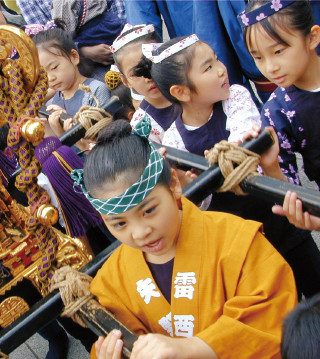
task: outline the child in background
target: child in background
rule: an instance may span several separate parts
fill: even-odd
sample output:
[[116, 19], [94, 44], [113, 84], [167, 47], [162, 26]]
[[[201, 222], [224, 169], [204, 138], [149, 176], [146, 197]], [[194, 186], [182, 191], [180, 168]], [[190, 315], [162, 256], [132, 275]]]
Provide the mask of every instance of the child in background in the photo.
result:
[[[238, 142], [255, 125], [260, 125], [260, 115], [255, 106], [247, 89], [238, 85], [232, 85], [229, 89], [228, 78], [225, 66], [217, 58], [214, 52], [206, 43], [199, 41], [195, 34], [191, 36], [172, 40], [160, 46], [148, 44], [142, 46], [142, 51], [148, 60], [141, 61], [140, 66], [149, 69], [152, 78], [160, 90], [169, 101], [182, 103], [182, 114], [165, 133], [162, 143], [180, 149], [201, 155], [221, 140], [227, 140], [231, 142]], [[237, 196], [230, 192], [213, 194], [210, 209], [236, 214], [244, 218], [262, 222], [267, 238], [284, 257], [292, 267], [296, 278], [298, 289], [306, 296], [310, 296], [320, 291], [320, 253], [316, 246], [310, 233], [296, 228], [286, 219], [273, 214], [272, 209], [273, 203], [257, 199], [252, 196]]]
[[40, 63], [48, 73], [49, 87], [57, 92], [47, 104], [48, 106], [47, 111], [52, 111], [49, 121], [51, 127], [57, 136], [61, 136], [65, 130], [72, 127], [72, 119], [67, 120], [64, 130], [60, 123], [60, 116], [63, 111], [72, 116], [76, 114], [81, 106], [87, 105], [90, 106], [97, 106], [91, 94], [78, 89], [80, 84], [89, 86], [92, 92], [99, 101], [99, 105], [103, 108], [110, 96], [110, 92], [106, 84], [97, 80], [91, 78], [87, 78], [80, 73], [78, 67], [80, 58], [75, 45], [70, 35], [62, 29], [57, 28], [39, 32], [33, 39], [37, 47], [39, 56]]
[[133, 116], [130, 124], [134, 127], [143, 118], [146, 113], [151, 117], [152, 130], [150, 139], [161, 144], [164, 131], [168, 129], [176, 116], [176, 107], [169, 102], [161, 93], [153, 81], [136, 72], [136, 67], [139, 63], [142, 57], [141, 46], [144, 43], [149, 43], [160, 42], [159, 37], [156, 32], [153, 25], [138, 25], [134, 26], [126, 24], [121, 34], [116, 39], [111, 48], [114, 58], [115, 63], [120, 71], [123, 83], [128, 87], [140, 95], [144, 96], [144, 100], [141, 102], [140, 107]]
[[[108, 259], [91, 284], [91, 292], [97, 296], [101, 304], [113, 312], [115, 316], [139, 336], [133, 347], [132, 357], [147, 358], [159, 357], [164, 358], [253, 358], [267, 359], [280, 357], [281, 318], [296, 304], [296, 289], [291, 269], [260, 232], [261, 224], [224, 213], [203, 212], [181, 195], [181, 188], [175, 172], [147, 139], [151, 129], [150, 123], [141, 121], [131, 135], [130, 124], [120, 120], [112, 123], [99, 134], [98, 143], [88, 155], [84, 170], [77, 170], [72, 173], [75, 184], [80, 186], [87, 197], [102, 216], [111, 233], [123, 243]], [[92, 352], [92, 358], [120, 358], [122, 345], [120, 331], [112, 331], [102, 345], [102, 337]]]
[[[246, 12], [239, 16], [244, 28], [244, 35], [247, 47], [257, 66], [264, 76], [279, 86], [264, 105], [261, 118], [263, 127], [268, 126], [273, 126], [278, 136], [280, 145], [280, 153], [279, 160], [275, 158], [273, 166], [266, 167], [265, 172], [273, 177], [289, 181], [296, 184], [300, 184], [295, 152], [300, 152], [304, 162], [304, 170], [311, 181], [315, 180], [320, 187], [320, 149], [318, 143], [320, 132], [319, 118], [320, 114], [320, 59], [317, 54], [316, 49], [320, 41], [320, 27], [315, 23], [311, 7], [308, 0], [290, 1], [267, 1], [258, 0], [249, 2]], [[262, 13], [264, 14], [264, 18], [258, 16]]]
[[260, 115], [247, 89], [239, 85], [229, 85], [228, 74], [225, 66], [219, 60], [209, 45], [199, 40], [195, 34], [191, 36], [173, 39], [161, 45], [157, 44], [151, 44], [143, 45], [142, 50], [144, 54], [151, 62], [145, 60], [140, 63], [141, 68], [145, 67], [160, 90], [168, 100], [181, 106], [183, 111], [175, 120], [169, 129], [165, 132], [162, 143], [169, 146], [201, 155], [207, 150], [213, 147], [215, 143], [228, 138], [228, 142], [236, 142], [242, 139], [243, 135], [255, 124], [260, 124]]
[[[270, 176], [297, 184], [300, 184], [295, 152], [300, 152], [303, 159], [305, 172], [310, 180], [316, 182], [320, 187], [320, 153], [318, 142], [320, 131], [319, 119], [320, 111], [320, 59], [317, 53], [316, 49], [320, 42], [320, 27], [316, 25], [309, 2], [305, 0], [297, 1], [278, 1], [278, 5], [273, 2], [257, 0], [249, 2], [245, 13], [238, 16], [244, 30], [244, 35], [247, 47], [260, 71], [269, 79], [279, 86], [264, 106], [262, 112], [262, 126], [273, 126], [278, 137], [280, 146], [262, 156], [261, 163], [266, 174]], [[301, 201], [297, 199], [297, 194], [289, 192], [286, 196], [283, 206], [274, 206], [273, 210], [275, 214], [286, 215], [290, 222], [303, 229], [320, 230], [320, 219], [307, 213], [303, 213]], [[259, 132], [255, 130], [251, 135], [256, 136]], [[262, 13], [266, 16], [258, 17]]]
[[120, 73], [118, 69], [115, 65], [111, 65], [110, 69], [105, 75], [105, 81], [111, 93], [111, 96], [118, 96], [119, 100], [123, 107], [122, 109], [114, 114], [112, 120], [122, 119], [126, 119], [130, 122], [135, 111], [135, 109], [133, 105], [132, 100], [130, 89], [123, 84], [121, 78]]
[[281, 349], [282, 359], [318, 359], [320, 351], [320, 296], [319, 294], [312, 297], [299, 303], [293, 311], [288, 314], [284, 321], [283, 331], [281, 345]]

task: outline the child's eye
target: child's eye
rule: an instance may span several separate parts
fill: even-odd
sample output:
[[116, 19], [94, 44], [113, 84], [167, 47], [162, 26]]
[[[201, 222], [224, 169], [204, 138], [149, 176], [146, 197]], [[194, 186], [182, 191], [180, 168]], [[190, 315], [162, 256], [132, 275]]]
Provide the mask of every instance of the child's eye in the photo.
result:
[[276, 49], [275, 54], [280, 54], [285, 50], [283, 49], [278, 49], [280, 50], [277, 50]]
[[58, 65], [57, 65], [53, 67], [52, 66], [51, 70], [54, 70], [58, 68]]
[[114, 229], [121, 229], [125, 226], [125, 222], [123, 221], [121, 222], [120, 222], [113, 224]]
[[258, 61], [262, 59], [262, 57], [260, 56], [255, 56], [253, 57], [255, 61]]
[[156, 208], [156, 206], [155, 206], [153, 207], [152, 207], [146, 210], [144, 213], [146, 215], [150, 214], [154, 212]]
[[210, 65], [205, 69], [205, 73], [206, 72], [212, 69], [212, 65]]

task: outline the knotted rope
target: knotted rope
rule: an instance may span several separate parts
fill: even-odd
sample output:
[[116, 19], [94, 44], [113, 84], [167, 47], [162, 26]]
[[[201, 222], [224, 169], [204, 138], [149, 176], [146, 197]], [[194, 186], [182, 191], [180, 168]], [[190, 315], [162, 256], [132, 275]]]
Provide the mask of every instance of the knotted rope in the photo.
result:
[[218, 162], [220, 168], [225, 181], [218, 191], [221, 192], [231, 191], [239, 195], [247, 194], [241, 189], [240, 185], [241, 181], [250, 174], [259, 175], [256, 171], [260, 160], [260, 155], [239, 146], [233, 143], [229, 143], [224, 140], [215, 145], [208, 153], [207, 157], [210, 166]]
[[93, 278], [83, 273], [79, 272], [69, 266], [65, 266], [56, 271], [52, 279], [52, 283], [51, 290], [58, 288], [60, 292], [62, 300], [65, 306], [64, 313], [63, 311], [62, 316], [70, 317], [76, 322], [82, 326], [87, 328], [87, 326], [80, 316], [76, 312], [89, 300], [93, 298], [93, 296], [89, 290], [90, 284]]
[[92, 92], [89, 86], [81, 84], [78, 88], [84, 91], [90, 92], [93, 98], [96, 103], [96, 107], [88, 106], [82, 106], [79, 110], [74, 117], [74, 120], [77, 124], [79, 121], [86, 130], [86, 135], [85, 133], [84, 139], [95, 140], [99, 131], [106, 126], [112, 121], [112, 117], [104, 109], [100, 108], [100, 104], [98, 99]]

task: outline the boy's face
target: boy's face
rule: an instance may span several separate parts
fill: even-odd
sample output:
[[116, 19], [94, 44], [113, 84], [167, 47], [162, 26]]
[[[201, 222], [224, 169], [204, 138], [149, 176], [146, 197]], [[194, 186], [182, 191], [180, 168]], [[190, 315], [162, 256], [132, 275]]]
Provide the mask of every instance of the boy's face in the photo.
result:
[[[176, 244], [179, 236], [181, 221], [181, 214], [177, 204], [177, 200], [181, 194], [181, 188], [175, 174], [171, 188], [161, 185], [157, 185], [141, 203], [127, 211], [118, 215], [101, 215], [111, 234], [121, 242], [132, 247], [140, 250], [144, 253], [146, 260], [152, 263], [165, 263], [172, 259], [175, 255]], [[104, 194], [108, 197], [119, 195], [128, 188], [118, 188], [116, 192], [112, 191]]]
[[253, 58], [258, 68], [265, 77], [279, 86], [284, 87], [288, 87], [294, 84], [298, 87], [304, 89], [309, 89], [311, 76], [308, 71], [311, 55], [309, 36], [304, 36], [299, 30], [291, 30], [288, 32], [279, 27], [275, 29], [279, 35], [288, 45], [281, 43], [274, 39], [262, 28], [261, 24], [255, 24], [251, 30], [250, 37], [249, 51]]

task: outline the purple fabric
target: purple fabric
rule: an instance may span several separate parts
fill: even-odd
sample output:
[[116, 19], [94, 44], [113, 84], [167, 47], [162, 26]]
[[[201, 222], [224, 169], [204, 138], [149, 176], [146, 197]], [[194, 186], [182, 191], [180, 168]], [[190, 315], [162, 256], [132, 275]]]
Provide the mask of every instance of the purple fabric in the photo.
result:
[[142, 109], [150, 115], [163, 129], [165, 131], [170, 127], [174, 120], [181, 111], [177, 106], [172, 104], [169, 107], [157, 109], [146, 101], [147, 100], [143, 100], [140, 105], [141, 110]]
[[17, 169], [17, 164], [18, 166], [17, 160], [14, 154], [13, 154], [11, 159], [5, 152], [4, 152], [0, 150], [0, 168], [4, 176], [5, 177], [2, 177], [3, 184], [6, 188], [8, 185], [8, 181], [10, 178], [13, 172]]
[[148, 262], [147, 263], [155, 281], [160, 290], [170, 305], [171, 301], [171, 288], [172, 276], [174, 261], [174, 257], [173, 259], [166, 263], [162, 264], [156, 264]]
[[42, 164], [44, 172], [48, 178], [55, 192], [68, 225], [71, 236], [76, 237], [83, 236], [89, 228], [98, 226], [102, 224], [102, 220], [100, 216], [95, 210], [86, 198], [83, 193], [78, 193], [73, 190], [73, 181], [70, 176], [70, 173], [62, 167], [57, 158], [51, 152], [56, 151], [66, 162], [72, 169], [78, 169], [83, 168], [83, 161], [67, 146], [62, 145], [58, 138], [52, 137], [47, 137], [35, 148], [35, 156]]
[[200, 127], [194, 130], [190, 130], [186, 129], [183, 123], [181, 116], [176, 119], [176, 126], [179, 133], [187, 150], [192, 153], [204, 156], [204, 151], [211, 149], [214, 145], [222, 140], [227, 140], [230, 134], [230, 132], [226, 130], [226, 116], [223, 110], [221, 101], [214, 104], [213, 113], [210, 119], [207, 123]]

